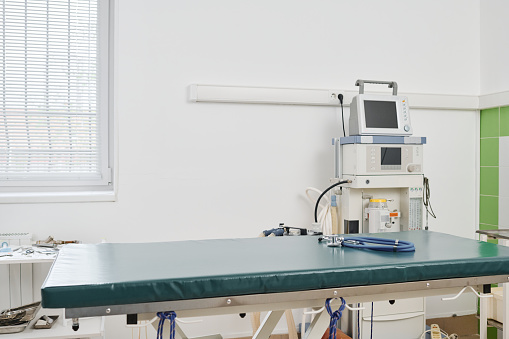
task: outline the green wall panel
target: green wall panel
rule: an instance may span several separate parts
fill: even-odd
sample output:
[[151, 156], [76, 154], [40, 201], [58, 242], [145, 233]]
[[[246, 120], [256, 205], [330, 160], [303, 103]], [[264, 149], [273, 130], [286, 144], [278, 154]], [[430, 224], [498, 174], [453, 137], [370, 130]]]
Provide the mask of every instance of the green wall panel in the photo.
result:
[[480, 140], [480, 162], [481, 166], [499, 166], [499, 138], [487, 138]]
[[500, 136], [509, 136], [509, 106], [505, 106], [507, 107], [501, 107], [500, 110]]
[[496, 226], [498, 225], [498, 197], [488, 196], [480, 196], [480, 218], [479, 223], [486, 224]]
[[497, 339], [497, 328], [493, 327], [488, 327], [487, 332], [487, 338], [490, 339]]
[[499, 107], [481, 111], [480, 126], [480, 134], [481, 138], [490, 137], [499, 137]]
[[492, 225], [484, 224], [480, 223], [482, 224], [479, 224], [479, 229], [482, 230], [489, 230], [498, 229], [498, 227]]
[[481, 167], [480, 172], [480, 194], [484, 195], [499, 196], [499, 167]]

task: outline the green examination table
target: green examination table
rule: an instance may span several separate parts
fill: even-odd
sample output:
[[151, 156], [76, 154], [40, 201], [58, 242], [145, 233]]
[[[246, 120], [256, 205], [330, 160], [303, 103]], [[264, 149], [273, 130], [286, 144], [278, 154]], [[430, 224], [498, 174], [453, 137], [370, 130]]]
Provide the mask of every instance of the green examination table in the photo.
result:
[[[268, 338], [285, 309], [308, 308], [322, 308], [327, 298], [343, 298], [350, 304], [375, 301], [459, 293], [467, 285], [478, 291], [487, 292], [491, 284], [509, 282], [509, 247], [430, 231], [371, 234], [365, 236], [405, 240], [415, 243], [415, 252], [385, 252], [344, 247], [329, 247], [315, 236], [292, 236], [261, 238], [188, 241], [153, 243], [115, 243], [66, 245], [60, 252], [41, 290], [43, 308], [65, 308], [66, 318], [72, 318], [76, 325], [80, 317], [116, 315], [120, 314], [137, 315], [138, 320], [153, 318], [155, 312], [175, 311], [178, 318], [266, 311], [270, 311], [255, 337]], [[315, 317], [305, 336], [310, 339], [321, 338], [329, 322], [329, 316], [325, 310]]]

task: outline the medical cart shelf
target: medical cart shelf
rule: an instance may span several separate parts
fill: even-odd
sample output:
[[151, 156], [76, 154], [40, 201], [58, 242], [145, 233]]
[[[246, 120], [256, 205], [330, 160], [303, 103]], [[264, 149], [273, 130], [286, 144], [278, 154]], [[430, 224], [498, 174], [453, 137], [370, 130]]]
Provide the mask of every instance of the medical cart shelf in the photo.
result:
[[487, 323], [488, 325], [488, 326], [497, 328], [499, 330], [503, 330], [503, 324], [497, 321], [492, 319], [488, 319]]
[[[19, 251], [20, 247], [15, 245], [13, 252], [5, 253], [0, 252], [0, 265], [3, 264], [9, 265], [12, 264], [30, 264], [51, 263], [55, 260], [56, 256], [56, 252], [48, 254], [44, 253], [38, 253], [43, 250], [35, 247], [27, 246], [21, 246], [22, 251]], [[25, 254], [22, 252], [28, 249], [33, 253]]]
[[[14, 334], [1, 334], [0, 339], [11, 339], [50, 338], [104, 338], [104, 317], [90, 318], [84, 318], [80, 323], [80, 331], [76, 332], [72, 330], [70, 320], [65, 320], [63, 309], [40, 309], [37, 315], [27, 328], [23, 332]], [[33, 264], [53, 263], [57, 255], [50, 255], [35, 253], [27, 256], [17, 253], [12, 257], [0, 257], [0, 265]], [[34, 329], [33, 324], [43, 315], [60, 315], [56, 323], [49, 329]]]
[[[503, 323], [501, 323], [493, 319], [488, 319], [487, 321], [487, 325], [490, 327], [494, 327], [498, 329], [499, 330], [503, 330]], [[475, 317], [478, 319], [480, 319], [480, 316], [478, 315]]]
[[16, 258], [4, 257], [0, 257], [0, 264], [32, 264], [47, 263], [51, 263], [54, 261], [54, 257], [46, 258], [33, 258], [29, 257], [25, 258]]
[[[0, 335], [0, 339], [19, 339], [42, 338], [56, 338], [54, 339], [63, 338], [103, 338], [104, 334], [104, 317], [90, 318], [85, 318], [80, 321], [80, 330], [76, 332], [72, 330], [70, 320], [66, 320], [64, 319], [62, 310], [59, 311], [54, 309], [50, 310], [46, 309], [40, 309], [37, 315], [27, 328], [23, 332], [14, 334], [4, 334]], [[34, 329], [33, 326], [42, 315], [59, 315], [57, 323], [53, 325], [51, 329]]]

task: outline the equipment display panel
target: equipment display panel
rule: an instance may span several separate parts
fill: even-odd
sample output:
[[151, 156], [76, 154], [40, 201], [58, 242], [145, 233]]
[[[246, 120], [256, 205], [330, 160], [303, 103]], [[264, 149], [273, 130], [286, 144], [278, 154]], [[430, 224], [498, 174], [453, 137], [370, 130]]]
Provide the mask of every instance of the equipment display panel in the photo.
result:
[[364, 100], [364, 107], [366, 127], [369, 128], [392, 128], [390, 129], [398, 128], [398, 124], [397, 107], [396, 102], [392, 101], [384, 101]]
[[413, 133], [411, 125], [407, 98], [402, 96], [379, 95], [369, 94], [359, 94], [353, 98], [350, 108], [350, 124], [349, 129], [350, 135], [388, 135], [407, 136]]
[[415, 145], [409, 144], [405, 145], [387, 144], [346, 144], [342, 146], [342, 173], [346, 175], [414, 175], [423, 173], [423, 149], [422, 145]]

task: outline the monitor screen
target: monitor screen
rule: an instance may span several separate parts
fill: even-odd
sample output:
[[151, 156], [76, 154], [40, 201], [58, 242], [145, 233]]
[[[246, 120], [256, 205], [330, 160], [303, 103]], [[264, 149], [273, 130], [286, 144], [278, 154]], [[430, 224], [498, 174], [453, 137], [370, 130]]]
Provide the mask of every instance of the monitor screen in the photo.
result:
[[401, 165], [401, 148], [389, 147], [382, 147], [381, 150], [381, 165]]
[[364, 105], [366, 128], [398, 128], [397, 109], [395, 101], [380, 101], [364, 100]]

